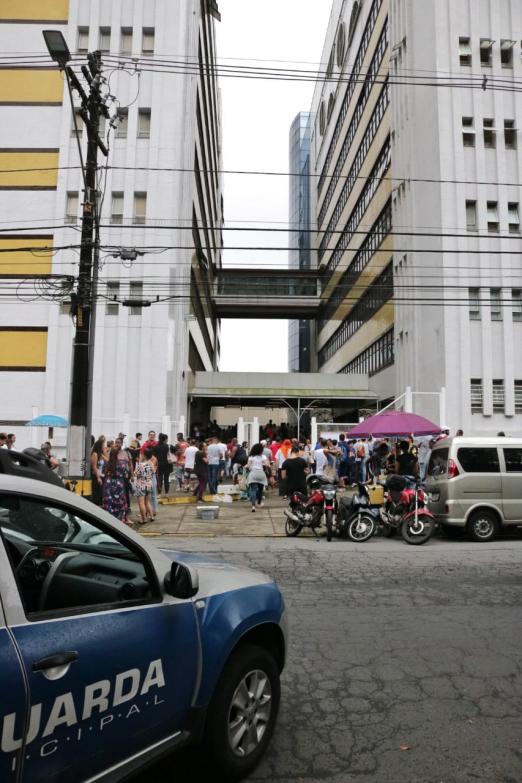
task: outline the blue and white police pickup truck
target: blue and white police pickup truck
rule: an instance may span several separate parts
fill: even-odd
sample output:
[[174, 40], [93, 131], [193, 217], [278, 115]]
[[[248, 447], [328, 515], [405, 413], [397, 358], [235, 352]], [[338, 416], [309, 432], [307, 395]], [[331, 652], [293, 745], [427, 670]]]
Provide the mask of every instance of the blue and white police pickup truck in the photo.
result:
[[214, 780], [240, 780], [256, 766], [269, 742], [277, 716], [280, 694], [279, 678], [285, 661], [284, 603], [278, 587], [265, 575], [185, 554], [159, 550], [99, 508], [52, 482], [28, 458], [11, 456], [9, 466], [5, 451], [0, 463], [0, 782], [7, 783], [118, 781], [189, 741], [201, 743]]

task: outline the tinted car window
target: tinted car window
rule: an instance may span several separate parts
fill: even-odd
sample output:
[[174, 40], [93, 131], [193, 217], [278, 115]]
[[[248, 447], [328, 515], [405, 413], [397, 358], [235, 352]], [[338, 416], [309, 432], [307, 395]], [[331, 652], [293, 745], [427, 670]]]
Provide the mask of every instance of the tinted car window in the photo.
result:
[[504, 454], [507, 472], [515, 472], [522, 473], [522, 448], [504, 448]]
[[497, 448], [485, 447], [463, 447], [458, 449], [457, 456], [459, 462], [464, 471], [470, 473], [496, 473], [500, 472], [499, 458]]
[[428, 475], [434, 477], [445, 475], [447, 471], [447, 465], [449, 453], [449, 448], [441, 448], [433, 451], [431, 455], [428, 467]]

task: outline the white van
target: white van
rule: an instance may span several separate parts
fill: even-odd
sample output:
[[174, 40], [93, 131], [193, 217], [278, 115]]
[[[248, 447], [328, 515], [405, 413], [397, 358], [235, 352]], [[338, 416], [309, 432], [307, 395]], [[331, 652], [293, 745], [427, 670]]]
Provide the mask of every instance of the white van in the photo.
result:
[[426, 477], [426, 486], [431, 498], [430, 508], [439, 523], [448, 531], [456, 527], [464, 528], [474, 540], [483, 542], [492, 540], [503, 525], [522, 525], [522, 438], [494, 437], [456, 437], [444, 439], [435, 444], [431, 454]]

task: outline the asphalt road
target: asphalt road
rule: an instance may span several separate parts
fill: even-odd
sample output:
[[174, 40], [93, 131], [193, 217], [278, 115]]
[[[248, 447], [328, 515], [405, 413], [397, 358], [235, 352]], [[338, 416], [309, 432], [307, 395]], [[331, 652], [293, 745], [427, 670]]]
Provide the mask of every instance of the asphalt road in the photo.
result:
[[[285, 540], [203, 539], [179, 540], [165, 539], [156, 543], [171, 548], [211, 552], [221, 558], [273, 574], [283, 589], [289, 613], [291, 633], [288, 662], [283, 679], [282, 705], [274, 739], [262, 764], [249, 780], [259, 783], [475, 783], [520, 783], [522, 776], [522, 540], [507, 540], [489, 544], [436, 540], [421, 548], [409, 547], [400, 541], [375, 539], [366, 545]], [[204, 779], [191, 753], [161, 763], [134, 779], [132, 783], [186, 783]]]

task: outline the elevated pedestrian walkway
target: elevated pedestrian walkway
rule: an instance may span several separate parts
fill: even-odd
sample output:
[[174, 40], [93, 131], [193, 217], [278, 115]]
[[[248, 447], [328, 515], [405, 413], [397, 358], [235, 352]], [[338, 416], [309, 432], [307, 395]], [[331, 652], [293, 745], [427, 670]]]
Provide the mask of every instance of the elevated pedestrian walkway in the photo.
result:
[[216, 314], [219, 318], [316, 319], [321, 299], [321, 281], [316, 270], [224, 268], [216, 271], [213, 296]]

